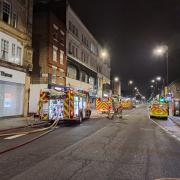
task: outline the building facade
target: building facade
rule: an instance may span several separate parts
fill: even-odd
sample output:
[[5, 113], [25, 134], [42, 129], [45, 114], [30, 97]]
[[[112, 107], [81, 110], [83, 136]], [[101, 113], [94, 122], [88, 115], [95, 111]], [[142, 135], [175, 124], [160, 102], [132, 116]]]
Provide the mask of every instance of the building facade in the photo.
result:
[[66, 12], [66, 20], [67, 36], [66, 41], [67, 63], [67, 70], [66, 85], [71, 87], [78, 88], [84, 90], [89, 91], [90, 96], [93, 99], [97, 97], [102, 97], [105, 91], [104, 86], [106, 84], [110, 86], [110, 59], [109, 57], [105, 59], [101, 57], [102, 48], [97, 41], [89, 31], [69, 5], [68, 4]]
[[30, 73], [32, 69], [32, 22], [33, 0], [0, 0], [0, 110], [0, 117], [13, 116], [17, 116], [22, 115], [26, 116], [28, 112], [28, 102], [30, 82]]
[[51, 9], [48, 5], [48, 4], [39, 8], [39, 6], [35, 7], [34, 13], [33, 34], [33, 45], [34, 51], [33, 62], [35, 65], [32, 75], [32, 84], [45, 84], [50, 88], [64, 86], [66, 85], [66, 49], [66, 29], [64, 23], [55, 15]]

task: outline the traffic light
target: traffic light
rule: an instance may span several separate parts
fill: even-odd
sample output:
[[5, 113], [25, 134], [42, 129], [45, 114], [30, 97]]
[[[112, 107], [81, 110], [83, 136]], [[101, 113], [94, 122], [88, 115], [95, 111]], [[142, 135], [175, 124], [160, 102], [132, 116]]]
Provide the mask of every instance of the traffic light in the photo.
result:
[[159, 100], [161, 103], [165, 102], [165, 98], [161, 96], [160, 96]]

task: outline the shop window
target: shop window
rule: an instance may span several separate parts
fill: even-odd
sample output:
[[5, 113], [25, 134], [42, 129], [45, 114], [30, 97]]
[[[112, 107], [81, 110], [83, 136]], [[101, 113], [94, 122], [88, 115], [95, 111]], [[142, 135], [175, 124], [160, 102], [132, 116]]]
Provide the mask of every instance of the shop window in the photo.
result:
[[11, 9], [10, 3], [6, 2], [8, 1], [3, 1], [3, 11], [2, 18], [4, 22], [9, 23], [10, 23], [10, 19]]
[[67, 75], [69, 78], [76, 79], [77, 77], [77, 69], [73, 66], [68, 66], [67, 71]]
[[1, 57], [2, 59], [6, 59], [7, 61], [8, 57], [8, 53], [9, 45], [9, 41], [2, 39], [1, 40]]
[[53, 47], [53, 61], [57, 61], [57, 52], [58, 48], [54, 46]]
[[13, 12], [12, 19], [12, 25], [15, 29], [17, 26], [17, 15], [14, 13]]
[[60, 50], [60, 64], [62, 64], [63, 66], [64, 62], [64, 51]]
[[22, 99], [24, 92], [24, 85], [15, 83], [12, 83], [4, 81], [0, 81], [0, 117], [11, 116], [15, 116], [24, 114], [23, 113], [23, 97]]

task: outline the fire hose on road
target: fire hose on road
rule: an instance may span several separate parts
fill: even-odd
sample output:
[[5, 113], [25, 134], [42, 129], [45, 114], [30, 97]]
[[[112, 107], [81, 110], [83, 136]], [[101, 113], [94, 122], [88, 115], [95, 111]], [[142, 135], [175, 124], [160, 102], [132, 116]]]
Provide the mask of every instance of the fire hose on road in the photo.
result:
[[17, 133], [1, 134], [0, 137], [2, 137], [14, 135], [18, 135], [23, 134], [25, 135], [34, 133], [46, 131], [47, 132], [45, 132], [42, 134], [23, 143], [17, 145], [9, 148], [2, 151], [0, 151], [0, 155], [10, 151], [16, 149], [32, 142], [51, 132], [54, 131], [57, 126], [59, 122], [59, 119], [56, 119], [52, 125], [46, 128], [43, 128], [30, 131], [26, 131]]

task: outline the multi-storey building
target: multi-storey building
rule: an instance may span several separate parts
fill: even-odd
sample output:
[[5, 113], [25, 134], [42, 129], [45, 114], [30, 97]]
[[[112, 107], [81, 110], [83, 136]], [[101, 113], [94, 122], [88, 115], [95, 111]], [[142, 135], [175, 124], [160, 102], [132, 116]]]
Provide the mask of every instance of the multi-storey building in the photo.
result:
[[52, 11], [51, 7], [49, 7], [49, 4], [43, 5], [44, 6], [38, 4], [38, 5], [34, 7], [34, 11], [33, 32], [33, 45], [34, 51], [33, 62], [35, 66], [34, 67], [32, 75], [32, 83], [35, 84], [46, 84], [44, 85], [50, 88], [52, 88], [58, 86], [58, 87], [67, 85], [65, 80], [66, 75], [66, 30], [65, 26], [62, 21], [58, 18], [56, 16]]
[[[32, 96], [35, 97], [42, 88], [63, 88], [63, 86], [71, 87], [76, 89], [88, 91], [92, 100], [99, 95], [101, 97], [109, 92], [103, 91], [110, 87], [110, 61], [101, 57], [102, 48], [97, 41], [82, 22], [69, 5], [66, 0], [58, 1], [49, 0], [51, 1], [45, 1], [35, 4], [34, 9], [33, 38], [33, 43], [34, 53], [33, 60], [34, 66], [32, 76]], [[35, 89], [34, 83], [37, 85]]]
[[89, 31], [69, 5], [68, 4], [66, 12], [66, 19], [67, 37], [66, 41], [67, 63], [67, 70], [66, 85], [72, 87], [82, 89], [90, 92], [92, 99], [98, 96], [102, 97], [106, 93], [110, 92], [106, 92], [107, 86], [103, 86], [108, 83], [110, 88], [110, 64], [109, 57], [105, 59], [101, 55], [102, 48], [97, 41]]
[[30, 81], [30, 76], [29, 74], [32, 69], [32, 40], [31, 42], [32, 34], [32, 18], [33, 0], [0, 0], [0, 117], [12, 116], [25, 115], [26, 117], [28, 110], [28, 101]]

